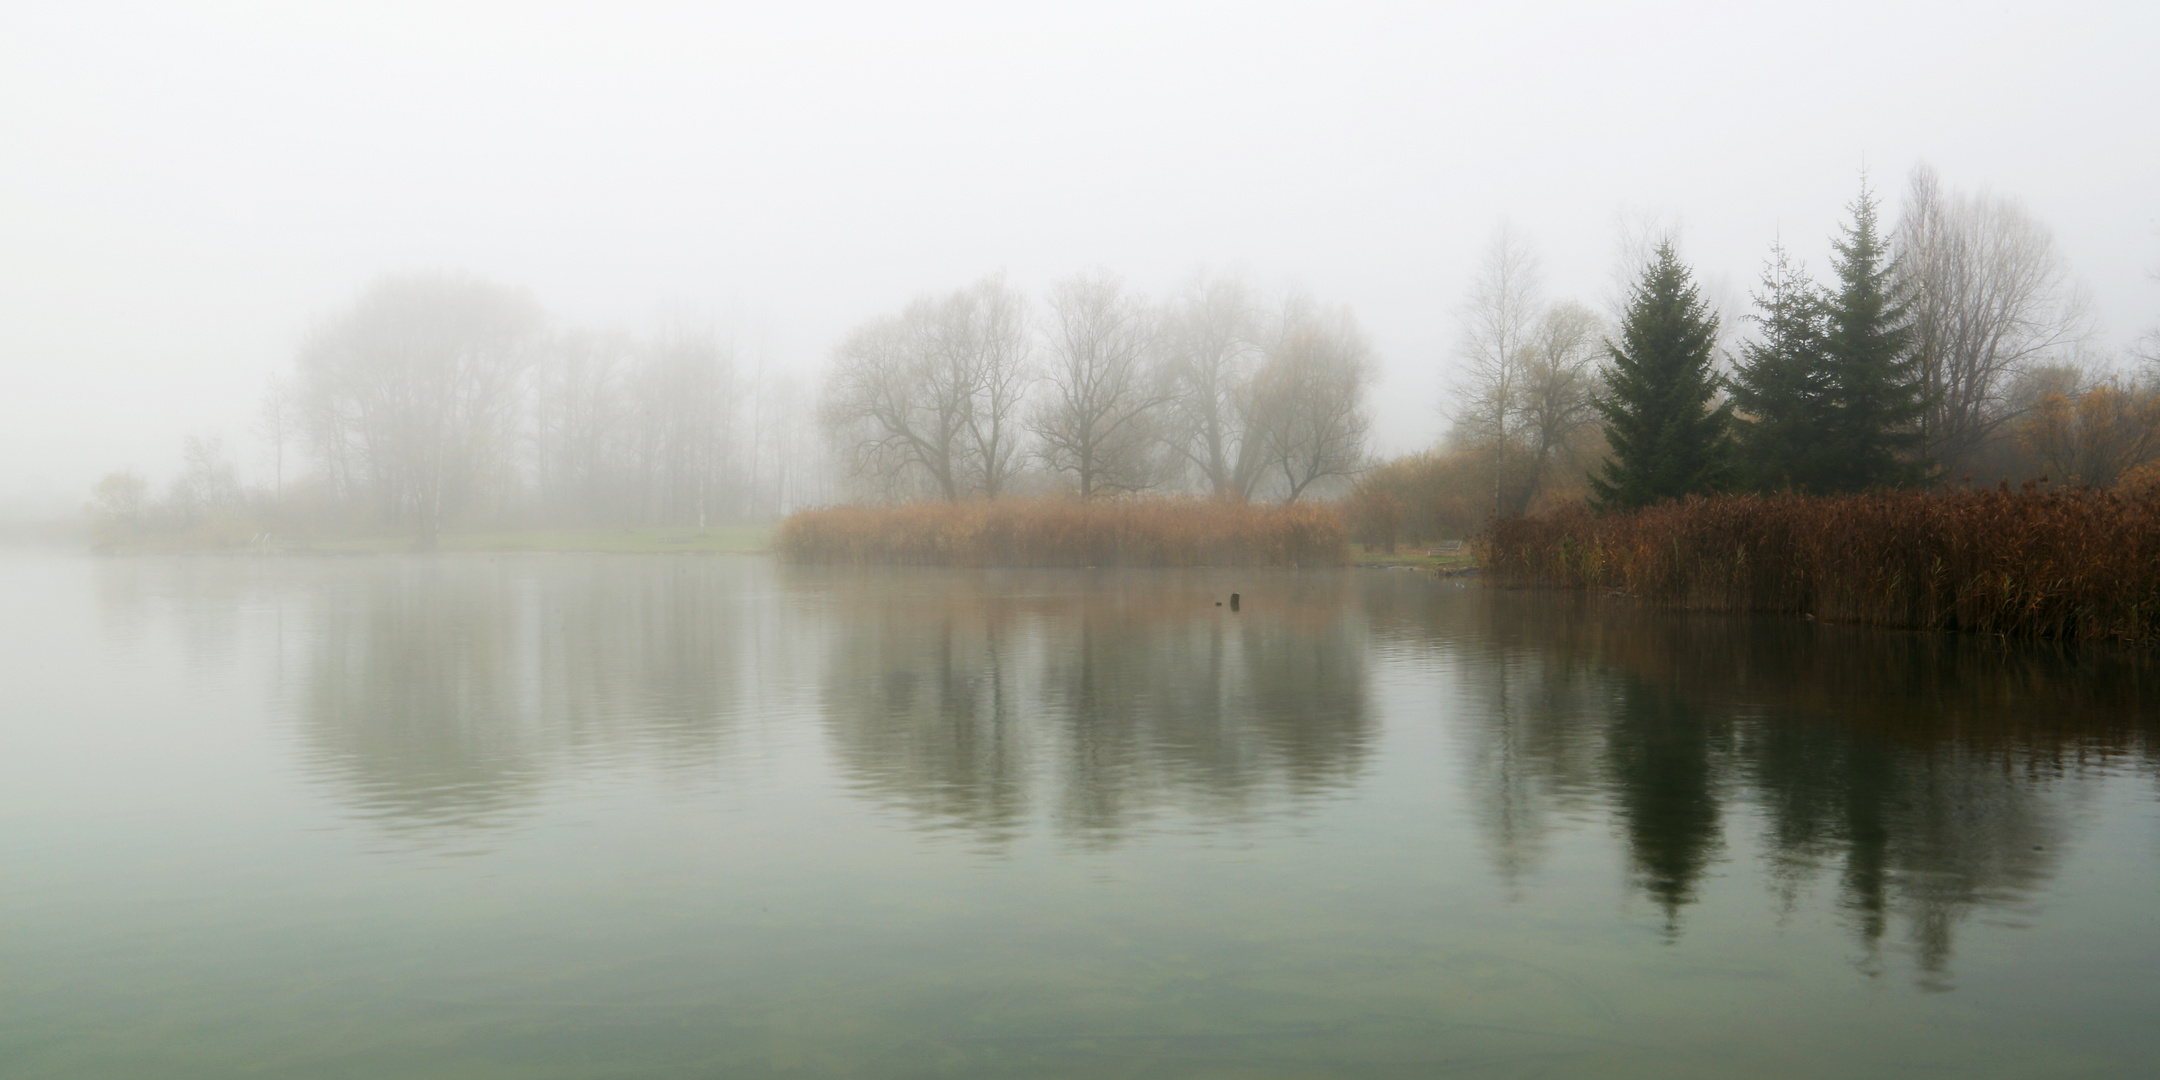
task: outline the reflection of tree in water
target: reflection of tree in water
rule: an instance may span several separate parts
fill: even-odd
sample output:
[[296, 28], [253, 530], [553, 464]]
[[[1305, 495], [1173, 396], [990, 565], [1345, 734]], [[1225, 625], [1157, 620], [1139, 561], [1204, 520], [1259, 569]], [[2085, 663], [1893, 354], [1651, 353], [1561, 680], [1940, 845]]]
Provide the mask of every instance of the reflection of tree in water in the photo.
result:
[[824, 711], [838, 738], [841, 757], [861, 787], [899, 797], [926, 820], [963, 827], [1000, 839], [1013, 835], [1026, 810], [1027, 732], [1018, 713], [1018, 687], [1009, 654], [1028, 633], [1020, 612], [1011, 604], [989, 603], [951, 608], [903, 603], [851, 606], [843, 625], [834, 631], [835, 662], [826, 679]]
[[1638, 882], [1665, 913], [1667, 934], [1677, 934], [1680, 910], [1693, 900], [1697, 883], [1724, 843], [1719, 779], [1728, 729], [1687, 704], [1670, 688], [1623, 676], [1618, 702], [1607, 732], [1609, 767], [1617, 815], [1626, 832]]
[[1873, 968], [1881, 942], [1900, 921], [1925, 982], [1938, 985], [1952, 955], [1954, 928], [1978, 908], [2016, 907], [2053, 873], [2075, 790], [2059, 781], [2131, 756], [2153, 759], [2155, 721], [2139, 690], [2147, 664], [2133, 656], [2099, 651], [2059, 654], [1948, 637], [1873, 633], [1774, 620], [1694, 619], [1535, 594], [1496, 593], [1463, 607], [1484, 621], [1484, 654], [1466, 658], [1480, 745], [1478, 766], [1525, 774], [1481, 781], [1488, 832], [1504, 874], [1517, 875], [1535, 854], [1535, 838], [1585, 780], [1587, 758], [1603, 762], [1600, 778], [1645, 893], [1663, 908], [1675, 933], [1702, 873], [1722, 847], [1727, 800], [1743, 799], [1761, 807], [1770, 875], [1788, 907], [1810, 882], [1831, 878]]
[[1310, 584], [1282, 578], [1279, 592], [1248, 593], [1245, 612], [1232, 616], [1194, 576], [1017, 574], [993, 576], [935, 575], [936, 588], [917, 588], [874, 577], [855, 581], [833, 630], [835, 656], [825, 697], [827, 721], [842, 762], [864, 791], [905, 806], [925, 823], [966, 828], [992, 840], [1012, 836], [1034, 807], [1048, 814], [1069, 836], [1107, 844], [1166, 806], [1207, 817], [1234, 818], [1301, 801], [1350, 782], [1364, 759], [1370, 739], [1363, 642], [1340, 576], [1316, 575]]
[[434, 572], [432, 568], [368, 579], [344, 604], [322, 596], [300, 705], [314, 771], [338, 780], [363, 813], [392, 825], [426, 827], [479, 824], [530, 799], [537, 777], [535, 734], [521, 714], [517, 681], [519, 614], [506, 606], [495, 575]]
[[734, 724], [742, 696], [742, 566], [714, 560], [594, 560], [569, 567], [508, 560], [447, 559], [380, 562], [310, 598], [311, 642], [298, 699], [313, 771], [345, 790], [361, 812], [397, 829], [485, 828], [533, 801], [550, 773], [633, 760], [655, 761], [664, 768], [692, 768], [712, 761]]

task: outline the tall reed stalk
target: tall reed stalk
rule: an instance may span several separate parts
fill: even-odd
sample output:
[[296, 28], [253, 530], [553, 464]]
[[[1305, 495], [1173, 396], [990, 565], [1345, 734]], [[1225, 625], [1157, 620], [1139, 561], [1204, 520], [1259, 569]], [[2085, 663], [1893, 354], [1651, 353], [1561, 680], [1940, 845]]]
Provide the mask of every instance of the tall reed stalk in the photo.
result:
[[1600, 517], [1579, 506], [1496, 522], [1487, 532], [1486, 574], [1498, 584], [1615, 590], [1678, 609], [1785, 613], [1866, 625], [2071, 640], [2160, 641], [2160, 494], [2146, 491], [2014, 491], [1994, 490], [1907, 491], [1833, 497], [1791, 495], [1697, 497]]
[[1337, 566], [1349, 561], [1346, 526], [1332, 507], [1316, 504], [1256, 505], [1187, 498], [1135, 498], [1086, 502], [1054, 499], [836, 507], [799, 512], [782, 523], [776, 547], [784, 556], [798, 562], [879, 565], [1076, 567], [1081, 566]]

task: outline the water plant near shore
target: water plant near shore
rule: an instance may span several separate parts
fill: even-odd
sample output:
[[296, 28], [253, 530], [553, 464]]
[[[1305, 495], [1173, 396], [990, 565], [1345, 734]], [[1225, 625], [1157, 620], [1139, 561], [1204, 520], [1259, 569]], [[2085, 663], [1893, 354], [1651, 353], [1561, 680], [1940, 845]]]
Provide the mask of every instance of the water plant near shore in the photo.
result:
[[1189, 498], [1152, 497], [1094, 501], [1031, 499], [831, 507], [800, 512], [783, 521], [775, 547], [784, 556], [798, 562], [873, 565], [1007, 566], [1340, 566], [1350, 558], [1347, 530], [1334, 508], [1317, 504], [1267, 505]]
[[1814, 497], [1794, 494], [1692, 497], [1601, 517], [1580, 506], [1498, 521], [1487, 532], [1486, 572], [1495, 584], [1613, 590], [1675, 609], [1781, 613], [1885, 627], [1965, 631], [2031, 639], [2160, 641], [2160, 490], [2012, 490], [2001, 488]]

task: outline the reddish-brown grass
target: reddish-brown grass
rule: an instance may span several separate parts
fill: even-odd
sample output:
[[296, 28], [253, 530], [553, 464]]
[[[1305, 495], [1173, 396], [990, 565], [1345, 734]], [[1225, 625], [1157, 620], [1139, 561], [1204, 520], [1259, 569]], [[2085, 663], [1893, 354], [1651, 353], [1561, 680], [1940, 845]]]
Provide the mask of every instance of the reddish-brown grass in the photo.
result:
[[1682, 609], [1807, 614], [1823, 620], [1902, 628], [1967, 631], [2016, 637], [2147, 642], [2160, 639], [2160, 493], [2148, 491], [2008, 491], [1889, 492], [1829, 498], [1792, 495], [1698, 497], [1600, 517], [1579, 506], [1496, 522], [1487, 534], [1486, 573], [1499, 584], [1608, 589]]
[[1344, 565], [1349, 553], [1346, 529], [1334, 508], [1320, 504], [1256, 505], [1187, 498], [1135, 498], [1089, 502], [1055, 499], [833, 507], [795, 513], [782, 523], [776, 546], [785, 557], [807, 563], [1016, 567]]

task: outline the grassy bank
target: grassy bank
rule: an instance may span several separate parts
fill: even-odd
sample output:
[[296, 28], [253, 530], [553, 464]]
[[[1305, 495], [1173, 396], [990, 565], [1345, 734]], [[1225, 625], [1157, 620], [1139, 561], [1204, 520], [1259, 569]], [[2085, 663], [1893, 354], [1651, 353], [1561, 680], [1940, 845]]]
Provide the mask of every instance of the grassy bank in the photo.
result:
[[799, 562], [876, 565], [1015, 566], [1245, 566], [1268, 565], [1338, 566], [1347, 564], [1351, 552], [1343, 522], [1331, 507], [1309, 504], [1286, 506], [1241, 504], [1186, 498], [1135, 498], [1088, 503], [1052, 499], [841, 507], [801, 512], [783, 521], [774, 547], [785, 556]]
[[1987, 633], [2013, 637], [2144, 642], [2160, 639], [2160, 498], [2148, 493], [1968, 490], [1939, 493], [1901, 492], [1842, 497], [1730, 496], [1691, 499], [1599, 518], [1580, 506], [1498, 522], [1490, 530], [1485, 573], [1496, 583], [1613, 590], [1672, 607], [1711, 611], [1784, 613], [1874, 626]]
[[1433, 571], [1445, 574], [1456, 574], [1475, 569], [1479, 566], [1475, 547], [1459, 545], [1447, 548], [1415, 548], [1399, 544], [1395, 551], [1375, 550], [1353, 542], [1350, 559], [1352, 565], [1363, 567], [1391, 568], [1398, 567]]

